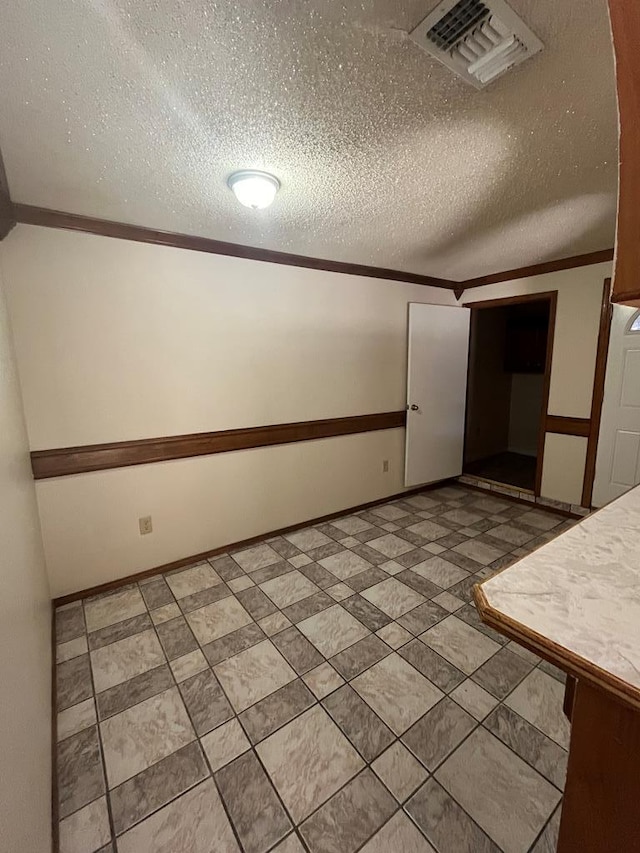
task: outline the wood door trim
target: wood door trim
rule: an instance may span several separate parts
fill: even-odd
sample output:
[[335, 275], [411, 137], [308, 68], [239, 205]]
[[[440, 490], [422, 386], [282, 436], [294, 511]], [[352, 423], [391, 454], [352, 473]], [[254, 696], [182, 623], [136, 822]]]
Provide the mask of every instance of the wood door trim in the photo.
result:
[[614, 256], [614, 248], [602, 250], [536, 264], [470, 279], [463, 282], [464, 290], [517, 279], [530, 277], [573, 268], [611, 261]]
[[552, 291], [549, 295], [550, 304], [549, 309], [549, 320], [547, 336], [547, 348], [545, 362], [545, 370], [543, 384], [543, 397], [540, 423], [538, 433], [538, 440], [536, 474], [534, 493], [537, 497], [541, 495], [542, 479], [544, 459], [546, 421], [548, 417], [548, 410], [554, 343], [558, 291]]
[[545, 422], [545, 431], [552, 433], [572, 436], [587, 437], [590, 435], [591, 425], [592, 421], [588, 418], [579, 418], [551, 415], [547, 415]]
[[242, 450], [404, 427], [406, 423], [406, 411], [398, 411], [346, 417], [174, 436], [33, 451], [31, 457], [34, 479], [42, 479], [122, 467]]
[[590, 508], [592, 500], [599, 435], [603, 403], [613, 307], [610, 300], [611, 288], [611, 277], [604, 280], [602, 299], [593, 389], [591, 415], [586, 458], [582, 497], [582, 505]]
[[21, 223], [69, 230], [132, 241], [285, 265], [359, 276], [363, 276], [452, 290], [455, 283], [445, 279], [397, 270], [346, 262], [341, 262], [248, 246], [202, 237], [158, 230], [130, 224], [74, 214], [23, 204], [14, 204], [17, 221]]
[[479, 309], [502, 307], [518, 304], [546, 300], [550, 301], [557, 300], [557, 290], [523, 294], [506, 297], [500, 297], [488, 300], [482, 300], [463, 303], [463, 306], [474, 310]]

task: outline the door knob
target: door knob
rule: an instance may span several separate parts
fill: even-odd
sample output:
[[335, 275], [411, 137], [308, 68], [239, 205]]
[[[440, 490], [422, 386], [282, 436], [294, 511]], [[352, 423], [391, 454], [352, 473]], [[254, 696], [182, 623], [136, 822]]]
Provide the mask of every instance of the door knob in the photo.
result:
[[419, 406], [415, 403], [410, 405], [410, 410], [413, 411], [417, 411], [419, 410]]

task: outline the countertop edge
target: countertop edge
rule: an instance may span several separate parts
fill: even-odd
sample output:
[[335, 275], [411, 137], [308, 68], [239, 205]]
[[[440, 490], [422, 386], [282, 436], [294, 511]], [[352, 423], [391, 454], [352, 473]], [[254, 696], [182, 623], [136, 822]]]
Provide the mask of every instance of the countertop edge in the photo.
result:
[[[490, 627], [513, 640], [578, 679], [582, 679], [616, 697], [625, 704], [640, 711], [640, 690], [632, 685], [546, 637], [536, 632], [526, 625], [502, 613], [490, 604], [482, 587], [489, 579], [473, 586], [473, 596], [475, 604], [482, 621]], [[509, 567], [500, 571], [508, 571]]]

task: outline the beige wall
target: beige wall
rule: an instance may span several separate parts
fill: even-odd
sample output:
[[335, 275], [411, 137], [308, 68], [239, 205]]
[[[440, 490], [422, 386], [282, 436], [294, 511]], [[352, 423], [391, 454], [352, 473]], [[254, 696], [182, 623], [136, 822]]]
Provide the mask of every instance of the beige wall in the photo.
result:
[[[405, 406], [407, 304], [412, 301], [454, 304], [453, 294], [445, 290], [262, 263], [21, 225], [6, 240], [6, 271], [31, 449], [56, 447], [397, 410]], [[38, 482], [37, 490], [49, 573], [54, 597], [254, 535], [398, 492], [402, 488], [404, 429], [102, 472]], [[141, 538], [137, 526], [138, 516], [153, 515], [154, 533]], [[382, 459], [390, 460], [390, 472], [382, 474]]]
[[[590, 416], [603, 283], [605, 278], [611, 275], [611, 263], [607, 262], [468, 290], [463, 297], [464, 303], [524, 294], [557, 291], [558, 295], [548, 412], [554, 415], [583, 418]], [[586, 452], [586, 439], [573, 436], [559, 436], [546, 434], [542, 484], [542, 496], [580, 505]]]
[[50, 824], [51, 795], [50, 782], [51, 717], [50, 698], [50, 604], [34, 490], [29, 464], [28, 447], [10, 329], [2, 283], [0, 278], [0, 678], [0, 848], [4, 851], [37, 851], [43, 853], [51, 849]]

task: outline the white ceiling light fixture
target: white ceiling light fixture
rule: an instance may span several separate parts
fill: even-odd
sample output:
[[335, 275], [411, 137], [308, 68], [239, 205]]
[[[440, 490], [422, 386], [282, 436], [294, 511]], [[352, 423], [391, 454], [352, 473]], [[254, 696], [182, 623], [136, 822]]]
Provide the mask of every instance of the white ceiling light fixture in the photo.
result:
[[227, 182], [237, 199], [242, 205], [254, 209], [263, 209], [268, 207], [273, 201], [280, 186], [280, 181], [275, 176], [265, 172], [254, 170], [239, 170], [230, 175]]

